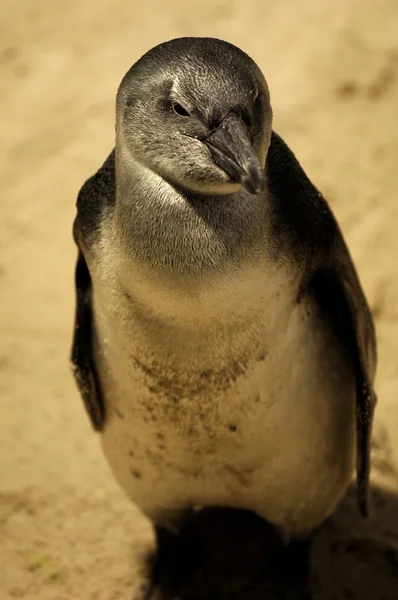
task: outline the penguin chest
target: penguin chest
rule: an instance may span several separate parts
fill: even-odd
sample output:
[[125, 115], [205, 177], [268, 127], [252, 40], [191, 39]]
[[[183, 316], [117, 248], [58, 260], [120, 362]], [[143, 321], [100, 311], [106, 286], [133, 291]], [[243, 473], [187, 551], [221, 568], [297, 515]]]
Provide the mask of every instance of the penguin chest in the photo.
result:
[[105, 453], [117, 479], [136, 504], [153, 519], [166, 510], [177, 510], [194, 505], [231, 505], [254, 510], [274, 522], [299, 519], [292, 510], [313, 511], [311, 502], [325, 516], [345, 487], [352, 474], [354, 455], [354, 384], [350, 366], [337, 342], [309, 300], [293, 308], [283, 308], [276, 319], [260, 316], [248, 327], [247, 322], [230, 330], [224, 327], [194, 328], [192, 332], [178, 330], [164, 338], [160, 329], [154, 339], [142, 339], [124, 323], [116, 337], [117, 327], [108, 328], [100, 321], [97, 358], [107, 414], [107, 421], [102, 437]]

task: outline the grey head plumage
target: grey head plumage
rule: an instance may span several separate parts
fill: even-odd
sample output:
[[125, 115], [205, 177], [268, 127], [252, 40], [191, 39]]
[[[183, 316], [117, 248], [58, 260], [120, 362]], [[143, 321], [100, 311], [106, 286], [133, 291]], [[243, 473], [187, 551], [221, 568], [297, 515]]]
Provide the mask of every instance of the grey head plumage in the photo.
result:
[[116, 151], [131, 156], [164, 179], [185, 189], [202, 194], [227, 194], [237, 191], [242, 185], [251, 192], [262, 191], [264, 184], [263, 170], [271, 136], [272, 114], [267, 84], [259, 68], [249, 56], [233, 45], [220, 40], [204, 38], [180, 38], [160, 45], [146, 53], [126, 74], [119, 88], [117, 99]]

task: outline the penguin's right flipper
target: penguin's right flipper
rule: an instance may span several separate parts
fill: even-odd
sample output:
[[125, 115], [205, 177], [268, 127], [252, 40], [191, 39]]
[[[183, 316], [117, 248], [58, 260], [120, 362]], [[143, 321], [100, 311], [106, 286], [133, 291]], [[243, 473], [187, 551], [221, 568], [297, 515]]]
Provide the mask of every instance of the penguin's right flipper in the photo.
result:
[[83, 254], [79, 248], [75, 272], [75, 288], [76, 298], [74, 331], [71, 355], [71, 360], [74, 377], [94, 429], [98, 431], [102, 429], [105, 418], [105, 410], [99, 387], [98, 377], [96, 373], [93, 355], [92, 338], [93, 319], [91, 301], [91, 277]]
[[92, 308], [92, 281], [84, 254], [92, 252], [98, 238], [103, 220], [112, 213], [115, 203], [115, 152], [112, 151], [100, 169], [84, 183], [78, 195], [77, 202], [77, 213], [73, 227], [73, 236], [78, 250], [78, 254], [75, 272], [75, 317], [74, 330], [71, 354], [71, 359], [74, 377], [93, 426], [95, 430], [100, 431], [103, 427], [105, 419], [105, 407], [101, 393], [94, 360], [93, 349], [94, 318]]

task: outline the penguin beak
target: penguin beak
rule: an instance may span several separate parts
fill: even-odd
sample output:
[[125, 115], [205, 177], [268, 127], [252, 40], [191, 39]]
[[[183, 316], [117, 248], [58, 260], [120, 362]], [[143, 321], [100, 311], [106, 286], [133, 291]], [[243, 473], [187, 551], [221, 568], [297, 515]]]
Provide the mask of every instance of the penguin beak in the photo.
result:
[[265, 189], [265, 180], [264, 171], [261, 167], [258, 157], [252, 144], [248, 128], [241, 118], [232, 112], [222, 122], [203, 142], [208, 146], [214, 163], [228, 174], [232, 180], [242, 185], [250, 194], [259, 194]]

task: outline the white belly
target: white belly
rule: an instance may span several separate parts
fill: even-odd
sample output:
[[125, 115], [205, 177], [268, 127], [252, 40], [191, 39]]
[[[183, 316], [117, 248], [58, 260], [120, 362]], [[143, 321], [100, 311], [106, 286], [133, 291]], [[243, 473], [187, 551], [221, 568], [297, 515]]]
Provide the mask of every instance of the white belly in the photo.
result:
[[[270, 289], [269, 283], [258, 303], [252, 303], [253, 288], [248, 287], [247, 307], [241, 297], [239, 316], [233, 320], [235, 298], [224, 289], [220, 312], [209, 315], [200, 312], [200, 306], [189, 309], [184, 301], [171, 303], [167, 320], [146, 313], [141, 304], [132, 306], [120, 292], [102, 290], [95, 302], [99, 373], [108, 417], [102, 437], [104, 451], [118, 481], [135, 503], [155, 522], [161, 522], [167, 514], [197, 505], [223, 505], [250, 509], [292, 533], [298, 533], [314, 527], [330, 514], [351, 480], [355, 460], [354, 383], [351, 368], [336, 340], [319, 319], [310, 299], [295, 306], [281, 283]], [[160, 315], [167, 301], [159, 295]], [[214, 290], [214, 307], [218, 306]], [[194, 295], [200, 304], [200, 293]]]

